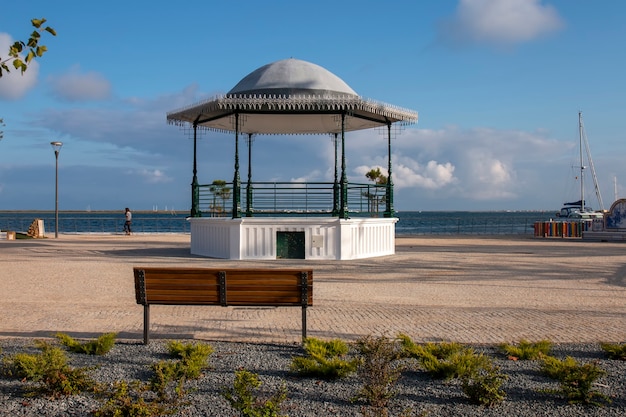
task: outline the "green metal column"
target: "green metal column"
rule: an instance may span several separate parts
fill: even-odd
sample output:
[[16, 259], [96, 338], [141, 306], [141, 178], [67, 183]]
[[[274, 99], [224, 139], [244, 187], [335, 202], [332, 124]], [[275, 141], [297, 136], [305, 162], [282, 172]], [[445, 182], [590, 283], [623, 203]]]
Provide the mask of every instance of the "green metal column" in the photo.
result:
[[232, 218], [241, 218], [241, 183], [239, 169], [239, 113], [235, 113], [235, 156], [235, 169], [233, 183], [233, 199], [232, 214]]
[[395, 216], [393, 204], [393, 191], [392, 168], [392, 164], [391, 141], [391, 122], [387, 121], [388, 133], [388, 175], [386, 187], [386, 209], [384, 213], [384, 217], [390, 218]]
[[197, 123], [194, 123], [193, 126], [194, 135], [193, 140], [193, 175], [191, 187], [192, 191], [191, 200], [191, 210], [190, 217], [201, 217], [201, 212], [199, 206], [199, 186], [197, 176]]
[[334, 149], [334, 173], [333, 196], [333, 203], [332, 216], [339, 216], [339, 197], [340, 199], [338, 176], [338, 151], [337, 147], [338, 143], [338, 135], [336, 132], [333, 139]]
[[247, 141], [248, 145], [248, 176], [246, 192], [246, 217], [253, 217], [253, 199], [252, 176], [252, 168], [251, 170], [252, 163], [251, 159], [252, 153], [252, 143], [253, 141], [251, 132], [250, 134], [249, 132]]
[[340, 209], [339, 218], [348, 219], [348, 184], [346, 172], [345, 140], [345, 111], [341, 116], [341, 142], [342, 150], [341, 183], [341, 202]]

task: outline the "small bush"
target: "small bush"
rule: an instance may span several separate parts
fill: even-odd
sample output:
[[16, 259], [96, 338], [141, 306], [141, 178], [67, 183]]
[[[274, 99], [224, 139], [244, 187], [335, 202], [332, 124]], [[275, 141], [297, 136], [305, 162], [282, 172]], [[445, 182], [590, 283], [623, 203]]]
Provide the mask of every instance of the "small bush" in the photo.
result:
[[559, 381], [560, 385], [560, 392], [567, 399], [569, 403], [579, 403], [587, 405], [600, 405], [603, 404], [595, 399], [610, 402], [608, 397], [593, 389], [596, 380], [606, 373], [595, 363], [580, 364], [573, 358], [568, 356], [563, 361], [553, 357], [546, 357], [543, 361], [541, 369], [544, 374], [551, 378]]
[[626, 360], [626, 344], [617, 344], [601, 343], [600, 345], [603, 351], [607, 354], [610, 359], [619, 360]]
[[463, 345], [455, 342], [427, 343], [425, 345], [417, 344], [407, 335], [403, 334], [399, 334], [398, 337], [401, 343], [403, 354], [407, 357], [411, 357], [416, 359], [420, 359], [426, 351], [430, 355], [438, 359], [443, 359], [449, 357], [463, 349]]
[[203, 370], [208, 368], [208, 358], [214, 351], [213, 347], [207, 344], [201, 343], [184, 343], [177, 341], [172, 341], [168, 343], [168, 350], [171, 355], [180, 359], [181, 364], [178, 368], [179, 373], [190, 379], [196, 379], [200, 377]]
[[499, 345], [500, 350], [507, 355], [510, 359], [517, 360], [534, 360], [542, 358], [549, 355], [552, 348], [552, 343], [547, 340], [542, 340], [536, 343], [532, 343], [526, 340], [522, 339], [517, 346], [506, 344], [504, 343]]
[[199, 342], [195, 343], [185, 343], [178, 341], [170, 341], [167, 346], [168, 352], [172, 355], [179, 358], [184, 359], [199, 357], [206, 358], [211, 355], [214, 351], [213, 347], [208, 344]]
[[100, 336], [95, 340], [82, 343], [68, 335], [63, 333], [58, 333], [54, 336], [59, 340], [61, 344], [67, 347], [71, 352], [92, 355], [103, 355], [109, 352], [115, 344], [117, 333], [107, 333]]
[[304, 346], [307, 356], [296, 356], [292, 357], [291, 370], [306, 376], [314, 376], [331, 379], [344, 377], [356, 371], [359, 361], [358, 359], [348, 360], [344, 359], [349, 350], [348, 345], [344, 342], [337, 339], [329, 341], [324, 341], [313, 338], [307, 338], [304, 342]]
[[214, 350], [210, 345], [202, 343], [184, 343], [177, 341], [170, 341], [167, 347], [169, 353], [177, 359], [175, 360], [166, 360], [157, 362], [150, 367], [153, 373], [149, 383], [150, 390], [154, 391], [161, 401], [169, 400], [173, 400], [172, 396], [168, 395], [168, 389], [173, 385], [175, 396], [179, 399], [183, 397], [185, 393], [184, 386], [187, 379], [196, 379], [200, 377], [203, 370], [208, 367], [208, 357], [212, 354]]
[[158, 401], [147, 399], [144, 397], [147, 390], [146, 386], [137, 381], [133, 383], [129, 383], [125, 381], [117, 381], [110, 388], [101, 394], [107, 398], [103, 405], [93, 414], [97, 417], [155, 417], [174, 413], [176, 409], [174, 404], [164, 404]]
[[185, 368], [181, 361], [166, 360], [160, 361], [152, 365], [151, 368], [154, 374], [150, 379], [149, 386], [152, 391], [156, 393], [160, 401], [172, 400], [173, 398], [168, 395], [168, 388], [172, 385], [174, 385], [174, 391], [177, 398], [181, 398], [185, 394], [184, 385], [187, 379]]
[[246, 370], [240, 370], [235, 373], [235, 380], [232, 389], [223, 391], [222, 395], [234, 409], [240, 412], [243, 417], [281, 417], [280, 411], [281, 405], [287, 398], [287, 391], [285, 385], [281, 386], [279, 391], [264, 398], [259, 397], [259, 388], [262, 384], [257, 375]]
[[366, 416], [388, 417], [388, 406], [390, 401], [396, 394], [394, 387], [401, 375], [403, 368], [397, 361], [402, 358], [402, 351], [398, 344], [385, 337], [376, 338], [368, 336], [357, 340], [357, 347], [360, 354], [361, 363], [356, 372], [362, 385], [355, 399], [363, 399], [367, 402], [369, 409], [365, 409], [363, 413]]
[[509, 378], [507, 376], [499, 372], [499, 368], [489, 364], [488, 366], [484, 366], [476, 370], [473, 374], [467, 375], [462, 378], [462, 390], [468, 397], [472, 403], [488, 407], [493, 406], [503, 401], [507, 394], [501, 388], [502, 384]]
[[448, 379], [457, 378], [472, 374], [477, 371], [475, 370], [490, 366], [490, 359], [482, 354], [476, 353], [474, 349], [455, 342], [429, 343], [422, 345], [414, 343], [408, 335], [400, 334], [400, 338], [404, 356], [416, 359], [420, 361], [421, 366], [435, 378]]
[[549, 356], [544, 358], [542, 362], [541, 369], [542, 373], [552, 379], [559, 380], [564, 373], [569, 369], [577, 367], [578, 363], [573, 357], [567, 356], [563, 361], [555, 357]]
[[68, 365], [68, 359], [64, 351], [43, 341], [37, 341], [36, 345], [42, 353], [33, 354], [20, 353], [3, 358], [3, 373], [8, 376], [20, 378], [34, 382], [38, 384], [37, 389], [54, 397], [73, 395], [94, 388], [94, 383], [87, 374], [88, 368], [73, 368]]
[[154, 363], [151, 367], [153, 374], [148, 383], [135, 382], [130, 384], [124, 381], [116, 382], [107, 392], [108, 398], [102, 407], [97, 411], [96, 416], [101, 417], [136, 416], [141, 417], [159, 416], [176, 412], [185, 394], [185, 384], [188, 379], [194, 379], [200, 377], [202, 370], [206, 368], [209, 355], [213, 352], [213, 348], [209, 345], [201, 343], [189, 343], [185, 344], [177, 341], [171, 341], [167, 347], [169, 353], [177, 359], [173, 360], [165, 360]]

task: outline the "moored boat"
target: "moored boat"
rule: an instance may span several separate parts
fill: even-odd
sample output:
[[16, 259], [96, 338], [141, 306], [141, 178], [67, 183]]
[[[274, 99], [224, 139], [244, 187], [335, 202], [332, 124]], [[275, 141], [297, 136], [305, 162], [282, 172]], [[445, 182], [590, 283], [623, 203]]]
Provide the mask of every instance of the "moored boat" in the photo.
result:
[[[580, 174], [576, 177], [580, 179], [580, 200], [574, 202], [564, 203], [563, 207], [556, 214], [557, 220], [535, 224], [535, 236], [548, 237], [582, 237], [583, 233], [592, 229], [594, 221], [597, 223], [602, 221], [605, 212], [596, 174], [583, 124], [582, 116], [582, 112], [579, 112], [579, 134]], [[585, 169], [590, 168], [596, 196], [601, 210], [593, 210], [590, 206], [586, 205], [585, 196]], [[585, 155], [588, 166], [585, 165], [585, 160]]]

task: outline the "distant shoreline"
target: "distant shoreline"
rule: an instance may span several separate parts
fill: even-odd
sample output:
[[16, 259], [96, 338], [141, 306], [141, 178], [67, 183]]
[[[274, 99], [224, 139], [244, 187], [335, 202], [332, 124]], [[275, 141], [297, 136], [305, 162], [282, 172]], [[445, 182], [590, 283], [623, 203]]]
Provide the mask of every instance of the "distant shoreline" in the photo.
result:
[[[124, 213], [124, 208], [117, 210], [59, 210], [59, 214], [66, 213], [85, 213], [96, 214], [100, 213], [105, 214], [111, 214]], [[51, 214], [55, 214], [55, 210], [0, 210], [0, 214], [23, 213], [34, 213]], [[183, 213], [189, 210], [184, 210], [180, 211], [176, 210], [131, 210], [134, 213], [171, 213], [172, 211], [177, 212]]]
[[[395, 214], [408, 213], [444, 213], [448, 214], [461, 213], [556, 213], [558, 209], [546, 210], [542, 210], [536, 209], [538, 210], [396, 210]], [[81, 210], [77, 209], [73, 210], [59, 210], [59, 213], [115, 213], [124, 212], [124, 208], [117, 210]], [[14, 210], [8, 209], [4, 210], [0, 209], [0, 213], [50, 213], [54, 214], [56, 210]], [[131, 210], [133, 213], [165, 213], [178, 212], [182, 213], [191, 211], [189, 209], [185, 210], [168, 209], [158, 210]]]

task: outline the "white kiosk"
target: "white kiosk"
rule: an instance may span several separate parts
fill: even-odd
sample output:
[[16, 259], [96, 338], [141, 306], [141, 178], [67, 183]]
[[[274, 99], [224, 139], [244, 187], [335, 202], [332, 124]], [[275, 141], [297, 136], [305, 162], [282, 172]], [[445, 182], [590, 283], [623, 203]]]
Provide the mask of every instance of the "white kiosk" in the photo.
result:
[[[194, 137], [191, 222], [191, 254], [226, 259], [266, 259], [289, 258], [346, 260], [395, 254], [395, 215], [393, 207], [393, 186], [391, 152], [392, 125], [405, 125], [417, 122], [417, 112], [362, 98], [341, 79], [322, 67], [302, 60], [286, 59], [263, 66], [246, 76], [227, 94], [168, 113], [168, 123], [193, 128]], [[335, 139], [335, 182], [321, 183], [273, 183], [252, 181], [250, 165], [253, 135], [276, 135], [329, 134]], [[386, 181], [374, 184], [360, 184], [348, 183], [346, 171], [345, 132], [386, 126], [388, 161]], [[198, 129], [235, 133], [234, 181], [200, 185], [198, 179], [196, 146]], [[239, 134], [248, 135], [248, 180], [242, 185], [239, 169]], [[338, 174], [338, 146], [340, 150], [341, 167]], [[384, 211], [378, 212], [379, 206], [384, 206]]]

